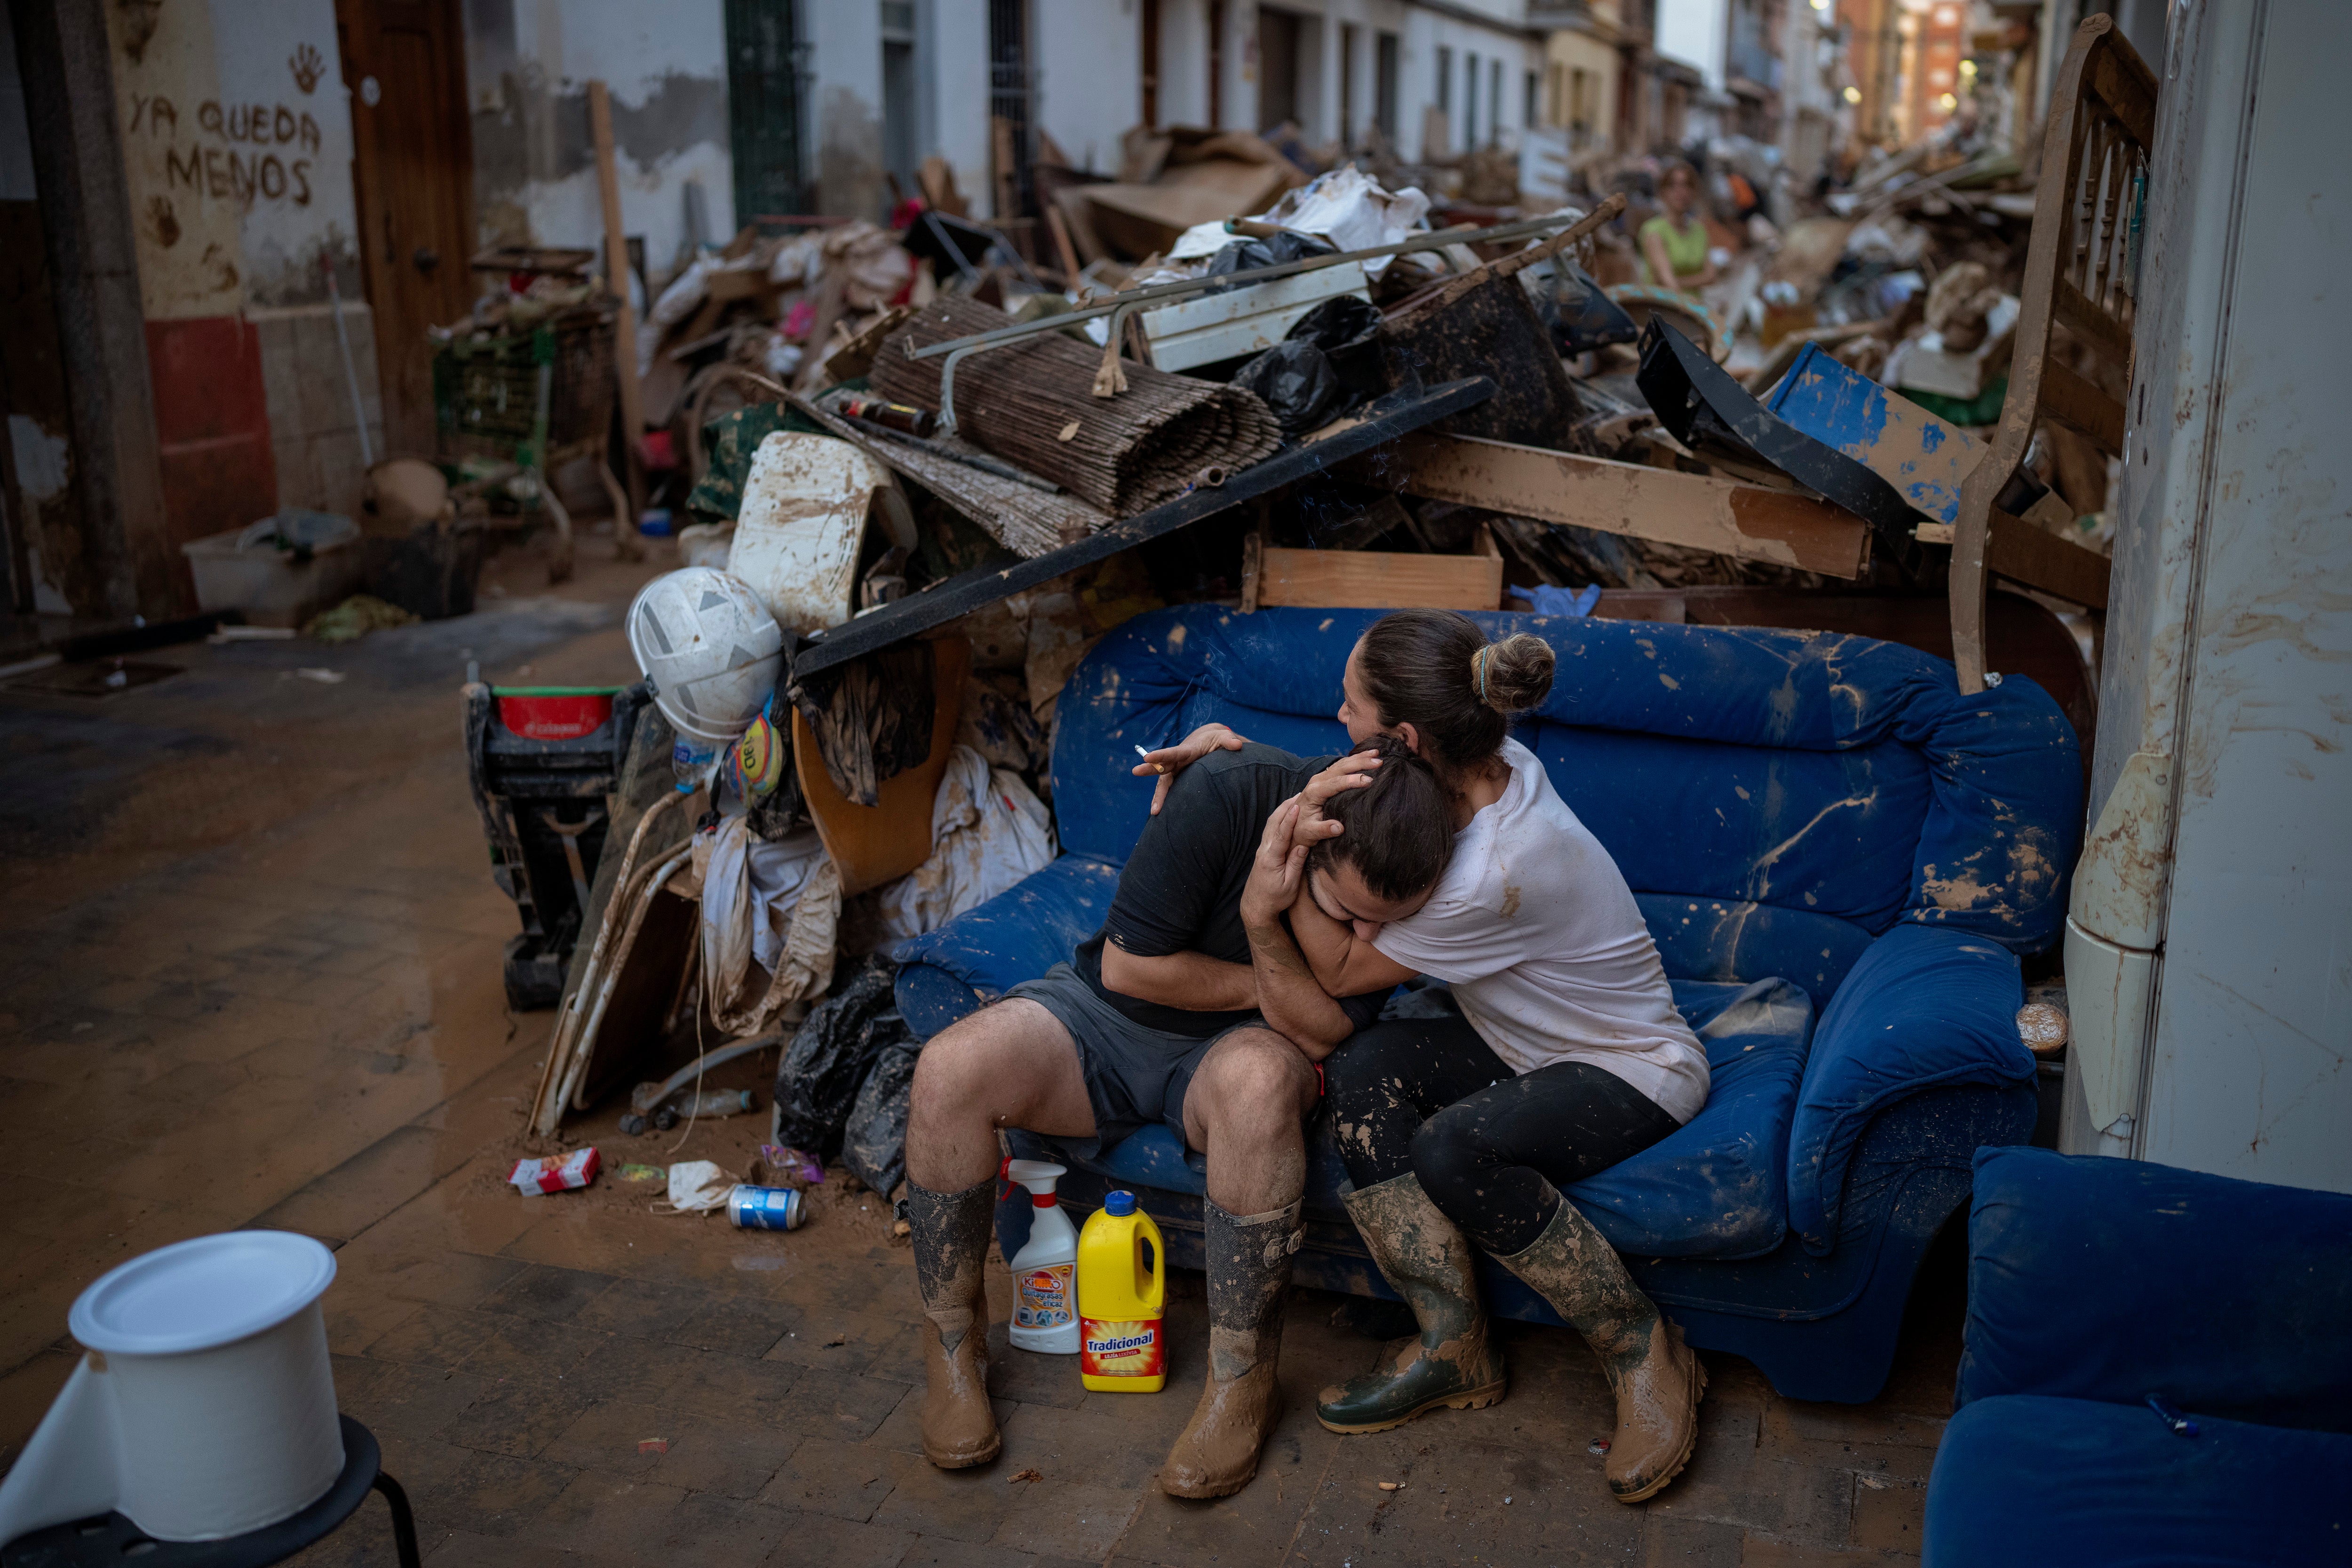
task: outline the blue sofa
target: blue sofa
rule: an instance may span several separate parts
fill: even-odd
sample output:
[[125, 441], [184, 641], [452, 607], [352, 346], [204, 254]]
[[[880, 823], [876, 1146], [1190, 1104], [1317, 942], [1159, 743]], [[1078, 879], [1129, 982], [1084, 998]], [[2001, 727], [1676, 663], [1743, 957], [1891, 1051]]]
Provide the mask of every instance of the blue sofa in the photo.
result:
[[[2049, 946], [2060, 931], [2084, 803], [2076, 738], [2051, 698], [2022, 678], [1964, 699], [1947, 662], [1869, 637], [1486, 614], [1489, 634], [1533, 631], [1559, 655], [1553, 694], [1518, 730], [1568, 803], [1619, 861], [1648, 919], [1682, 1007], [1706, 1041], [1714, 1078], [1708, 1107], [1675, 1135], [1570, 1192], [1696, 1345], [1746, 1355], [1790, 1396], [1864, 1402], [1883, 1386], [1913, 1274], [1928, 1241], [1966, 1199], [1969, 1160], [1979, 1146], [2025, 1142], [2034, 1118], [2033, 1063], [2015, 1030], [2021, 956]], [[1061, 959], [1098, 927], [1148, 809], [1150, 785], [1129, 775], [1136, 745], [1163, 745], [1210, 719], [1306, 755], [1341, 750], [1340, 675], [1349, 649], [1379, 611], [1270, 609], [1250, 615], [1199, 605], [1138, 616], [1102, 639], [1060, 695], [1051, 773], [1062, 857], [1015, 888], [898, 949], [899, 1008], [922, 1038]], [[1083, 1163], [1024, 1133], [1020, 1150], [1074, 1165], [1065, 1201], [1086, 1210], [1111, 1185], [1133, 1187], [1166, 1233], [1171, 1262], [1198, 1267], [1201, 1163], [1168, 1129], [1152, 1127]], [[1321, 1127], [1313, 1135], [1300, 1281], [1359, 1294], [1390, 1295], [1337, 1200], [1345, 1172]], [[1556, 1323], [1550, 1309], [1491, 1261], [1484, 1277], [1500, 1313]], [[1007, 1256], [1026, 1238], [1029, 1208], [1008, 1203], [998, 1215]]]
[[2073, 1158], [2034, 1149], [1985, 1149], [1977, 1158], [1970, 1224], [1969, 1308], [1953, 1415], [1937, 1450], [1926, 1503], [1926, 1568], [2032, 1565], [2347, 1563], [2352, 1555], [2352, 1196], [2262, 1184], [2124, 1160]]

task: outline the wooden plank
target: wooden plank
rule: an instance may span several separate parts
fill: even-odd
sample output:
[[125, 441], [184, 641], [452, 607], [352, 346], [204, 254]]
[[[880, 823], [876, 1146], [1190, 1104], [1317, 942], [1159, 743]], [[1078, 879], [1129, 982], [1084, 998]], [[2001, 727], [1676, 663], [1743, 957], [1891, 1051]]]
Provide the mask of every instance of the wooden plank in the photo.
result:
[[1326, 607], [1496, 609], [1502, 602], [1504, 562], [1488, 531], [1481, 525], [1476, 553], [1459, 555], [1264, 547], [1261, 552], [1255, 595], [1257, 605]]
[[2044, 359], [2039, 411], [2064, 421], [2095, 441], [2110, 455], [2121, 454], [2125, 442], [2126, 413], [2123, 405], [2061, 361], [2053, 357]]
[[643, 549], [635, 523], [644, 508], [645, 481], [638, 447], [644, 429], [642, 401], [637, 372], [637, 321], [628, 286], [630, 272], [623, 228], [608, 89], [603, 79], [588, 82], [592, 134], [597, 168], [604, 240], [607, 286], [620, 300], [614, 343], [614, 360], [625, 439], [626, 480], [632, 516], [615, 520], [615, 535], [620, 554], [625, 559], [642, 559]]
[[2062, 277], [2055, 280], [2053, 304], [2054, 318], [2128, 374], [2134, 358], [2130, 333], [2112, 316], [2099, 307], [2071, 281]]
[[1402, 440], [1393, 455], [1352, 466], [1349, 478], [1415, 495], [1751, 560], [1765, 561], [1847, 579], [1859, 576], [1868, 559], [1867, 526], [1857, 517], [1825, 501], [1724, 479], [1478, 438], [1423, 433]]
[[1996, 508], [1990, 511], [1984, 570], [2095, 611], [2107, 608], [2111, 560]]

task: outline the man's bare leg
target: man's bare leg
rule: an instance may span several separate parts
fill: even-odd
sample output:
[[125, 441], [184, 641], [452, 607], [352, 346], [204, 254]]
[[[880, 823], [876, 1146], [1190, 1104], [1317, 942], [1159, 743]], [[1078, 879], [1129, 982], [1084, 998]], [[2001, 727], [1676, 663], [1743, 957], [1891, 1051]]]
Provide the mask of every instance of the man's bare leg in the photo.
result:
[[1279, 1411], [1276, 1384], [1282, 1311], [1298, 1237], [1305, 1166], [1303, 1123], [1314, 1107], [1317, 1089], [1312, 1066], [1286, 1038], [1268, 1029], [1245, 1029], [1224, 1036], [1205, 1058], [1186, 1095], [1184, 1117], [1188, 1142], [1207, 1156], [1209, 1196], [1203, 1213], [1211, 1324], [1209, 1379], [1198, 1407], [1162, 1468], [1161, 1486], [1174, 1496], [1213, 1499], [1240, 1489], [1255, 1474], [1260, 1449]]
[[1089, 1136], [1095, 1125], [1079, 1061], [1068, 1033], [1046, 1008], [1017, 997], [986, 1007], [929, 1040], [919, 1055], [911, 1094], [908, 1140], [909, 1215], [919, 1287], [925, 1312], [936, 1332], [924, 1340], [928, 1392], [921, 1424], [924, 1451], [935, 1465], [951, 1469], [983, 1463], [997, 1455], [1002, 1443], [987, 1397], [984, 1264], [998, 1163], [997, 1129], [1015, 1126], [1051, 1135]]

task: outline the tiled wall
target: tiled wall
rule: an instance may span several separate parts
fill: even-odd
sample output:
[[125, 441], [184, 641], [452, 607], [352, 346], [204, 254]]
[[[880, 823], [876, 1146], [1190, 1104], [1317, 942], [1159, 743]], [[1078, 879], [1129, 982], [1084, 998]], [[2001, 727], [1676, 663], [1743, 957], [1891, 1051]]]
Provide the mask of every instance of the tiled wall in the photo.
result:
[[[331, 306], [248, 310], [247, 316], [259, 335], [279, 505], [357, 515], [363, 475], [359, 434]], [[342, 309], [373, 455], [379, 462], [386, 457], [372, 311], [364, 302], [347, 301]]]

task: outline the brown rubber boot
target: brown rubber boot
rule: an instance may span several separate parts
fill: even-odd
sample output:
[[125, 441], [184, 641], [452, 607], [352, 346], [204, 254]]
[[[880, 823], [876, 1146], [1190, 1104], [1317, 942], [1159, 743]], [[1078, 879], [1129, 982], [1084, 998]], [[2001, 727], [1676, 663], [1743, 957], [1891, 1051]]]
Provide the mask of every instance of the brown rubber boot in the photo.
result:
[[1209, 1379], [1194, 1415], [1171, 1448], [1160, 1478], [1162, 1490], [1181, 1498], [1210, 1499], [1235, 1493], [1254, 1477], [1262, 1446], [1280, 1410], [1276, 1378], [1283, 1306], [1291, 1272], [1291, 1258], [1301, 1240], [1300, 1204], [1255, 1215], [1234, 1217], [1204, 1197], [1202, 1205], [1211, 1326]]
[[1523, 1251], [1496, 1259], [1548, 1300], [1594, 1350], [1617, 1399], [1618, 1419], [1605, 1470], [1610, 1491], [1622, 1502], [1640, 1502], [1661, 1491], [1686, 1464], [1696, 1442], [1696, 1408], [1706, 1384], [1704, 1367], [1631, 1279], [1615, 1251], [1574, 1206], [1562, 1197], [1557, 1214], [1538, 1240]]
[[1370, 1433], [1395, 1427], [1433, 1408], [1478, 1409], [1500, 1401], [1507, 1388], [1504, 1359], [1493, 1342], [1477, 1290], [1471, 1244], [1427, 1196], [1414, 1174], [1409, 1173], [1348, 1194], [1342, 1199], [1381, 1273], [1411, 1306], [1422, 1330], [1418, 1338], [1395, 1341], [1374, 1370], [1320, 1393], [1317, 1417], [1327, 1429], [1344, 1434]]
[[987, 1393], [987, 1308], [984, 1287], [984, 1266], [995, 1184], [992, 1177], [955, 1194], [934, 1194], [908, 1181], [908, 1201], [918, 1282], [925, 1314], [937, 1331], [923, 1337], [928, 1393], [920, 1419], [924, 1456], [940, 1468], [969, 1468], [995, 1458], [1002, 1441]]

